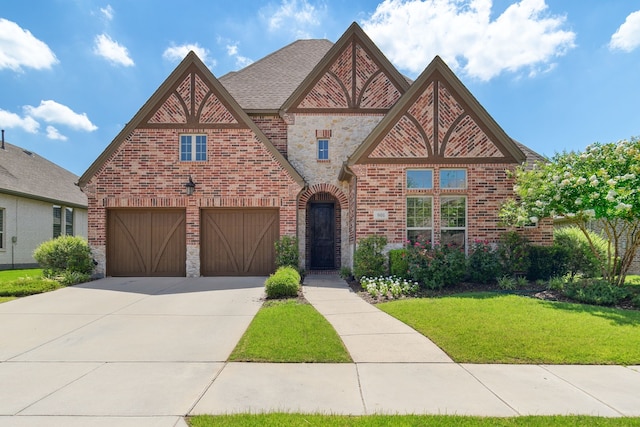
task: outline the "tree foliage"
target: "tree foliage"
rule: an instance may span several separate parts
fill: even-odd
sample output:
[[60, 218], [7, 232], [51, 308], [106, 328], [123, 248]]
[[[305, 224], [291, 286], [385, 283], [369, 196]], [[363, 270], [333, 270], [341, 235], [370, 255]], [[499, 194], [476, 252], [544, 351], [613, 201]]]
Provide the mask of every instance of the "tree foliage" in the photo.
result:
[[[614, 285], [622, 285], [635, 254], [640, 244], [640, 141], [637, 137], [615, 143], [594, 143], [581, 152], [566, 152], [557, 154], [549, 161], [536, 163], [531, 170], [520, 166], [515, 172], [516, 183], [514, 190], [519, 199], [507, 201], [502, 207], [501, 217], [504, 222], [514, 225], [522, 225], [528, 222], [535, 222], [544, 217], [562, 216], [571, 220], [585, 234], [594, 255], [601, 260], [602, 277]], [[603, 231], [608, 242], [605, 260], [602, 255], [590, 237], [588, 231], [588, 222], [595, 222]]]

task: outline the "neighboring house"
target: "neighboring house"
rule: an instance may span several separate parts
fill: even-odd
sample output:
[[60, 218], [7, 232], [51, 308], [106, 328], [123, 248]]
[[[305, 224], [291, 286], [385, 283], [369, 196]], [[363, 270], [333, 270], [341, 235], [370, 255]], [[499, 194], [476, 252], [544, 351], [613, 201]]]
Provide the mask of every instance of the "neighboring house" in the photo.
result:
[[70, 172], [31, 152], [5, 142], [3, 130], [3, 140], [0, 152], [0, 270], [38, 267], [32, 255], [34, 250], [43, 242], [63, 234], [76, 235], [87, 237], [87, 198], [77, 185], [78, 177]]
[[[298, 236], [302, 267], [308, 270], [329, 269], [351, 266], [357, 240], [372, 234], [387, 236], [389, 247], [401, 247], [407, 239], [423, 236], [432, 241], [454, 244], [466, 249], [477, 239], [495, 242], [505, 229], [498, 226], [497, 211], [502, 200], [513, 195], [513, 182], [506, 172], [536, 154], [511, 140], [438, 56], [413, 83], [399, 73], [355, 22], [335, 44], [325, 40], [298, 40], [243, 69], [217, 79], [191, 51], [78, 181], [89, 199], [89, 241], [98, 262], [98, 273], [109, 275], [264, 275], [274, 270], [274, 241], [283, 235]], [[534, 242], [551, 243], [552, 223], [545, 221], [524, 230]]]

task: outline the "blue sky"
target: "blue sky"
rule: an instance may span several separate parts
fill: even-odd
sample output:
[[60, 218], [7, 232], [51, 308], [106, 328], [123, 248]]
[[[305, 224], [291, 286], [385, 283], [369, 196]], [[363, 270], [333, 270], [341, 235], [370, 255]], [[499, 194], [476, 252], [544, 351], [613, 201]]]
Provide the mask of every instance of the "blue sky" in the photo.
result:
[[358, 23], [403, 74], [416, 78], [436, 54], [441, 56], [493, 117], [509, 135], [548, 157], [562, 150], [581, 150], [594, 141], [609, 142], [640, 135], [640, 0], [394, 0], [376, 1], [354, 0], [275, 0], [271, 1], [151, 0], [35, 0], [3, 2], [0, 14], [0, 128], [6, 130], [6, 141], [37, 153], [80, 176], [167, 77], [189, 50], [194, 49], [217, 77], [239, 69], [300, 38], [325, 38], [335, 42], [354, 20]]

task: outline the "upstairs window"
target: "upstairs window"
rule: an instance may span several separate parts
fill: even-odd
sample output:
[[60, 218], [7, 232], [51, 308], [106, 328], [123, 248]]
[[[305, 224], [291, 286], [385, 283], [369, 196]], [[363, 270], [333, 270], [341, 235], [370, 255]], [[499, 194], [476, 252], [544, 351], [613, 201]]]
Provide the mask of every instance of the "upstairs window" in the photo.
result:
[[67, 235], [72, 236], [74, 233], [74, 226], [73, 221], [74, 217], [73, 213], [73, 208], [66, 207], [54, 205], [53, 208], [53, 238], [56, 238], [62, 235]]
[[206, 135], [180, 135], [180, 161], [207, 161], [207, 140]]
[[318, 149], [318, 160], [329, 160], [329, 140], [327, 139], [318, 139], [318, 145], [317, 143]]
[[467, 189], [467, 174], [465, 169], [440, 169], [440, 189], [450, 190]]
[[5, 209], [1, 208], [0, 209], [0, 250], [1, 250], [5, 249], [5, 245], [4, 240], [5, 242], [5, 217], [4, 219], [5, 213]]
[[61, 206], [53, 206], [53, 238], [56, 238], [62, 235], [62, 210]]
[[429, 190], [433, 189], [433, 171], [429, 169], [422, 169], [418, 170], [406, 170], [406, 181], [407, 189], [424, 190]]
[[74, 234], [74, 213], [73, 208], [66, 207], [65, 210], [65, 234], [71, 236], [75, 235]]

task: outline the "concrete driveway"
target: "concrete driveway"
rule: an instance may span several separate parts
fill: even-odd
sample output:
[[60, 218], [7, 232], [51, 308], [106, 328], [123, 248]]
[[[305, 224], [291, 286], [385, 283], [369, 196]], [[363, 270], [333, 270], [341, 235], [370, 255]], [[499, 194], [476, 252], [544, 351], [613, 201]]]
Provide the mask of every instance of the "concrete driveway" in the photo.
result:
[[264, 277], [246, 278], [110, 278], [0, 304], [0, 426], [7, 426], [88, 426], [140, 426], [169, 427], [186, 425], [182, 417], [190, 411], [222, 369], [226, 360], [261, 305]]

